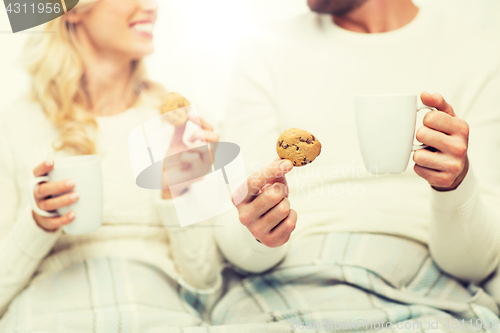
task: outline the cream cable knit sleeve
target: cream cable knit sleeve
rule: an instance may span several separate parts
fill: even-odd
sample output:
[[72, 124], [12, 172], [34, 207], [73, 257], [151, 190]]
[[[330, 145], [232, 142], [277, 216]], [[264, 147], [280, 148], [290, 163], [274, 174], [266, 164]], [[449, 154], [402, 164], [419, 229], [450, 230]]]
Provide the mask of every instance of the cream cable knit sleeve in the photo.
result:
[[46, 232], [38, 226], [33, 218], [27, 198], [22, 198], [14, 180], [15, 168], [11, 150], [13, 146], [9, 145], [4, 123], [0, 123], [0, 232], [0, 316], [4, 313], [8, 305], [19, 291], [23, 289], [41, 262], [55, 244], [62, 231], [52, 232]]
[[222, 263], [223, 259], [218, 251], [214, 241], [211, 227], [205, 226], [201, 223], [186, 227], [180, 227], [173, 200], [165, 200], [161, 198], [161, 193], [155, 196], [155, 205], [163, 225], [168, 228], [172, 257], [176, 267], [183, 280], [195, 288], [197, 292], [208, 293], [219, 288], [222, 282], [220, 273], [222, 269]]

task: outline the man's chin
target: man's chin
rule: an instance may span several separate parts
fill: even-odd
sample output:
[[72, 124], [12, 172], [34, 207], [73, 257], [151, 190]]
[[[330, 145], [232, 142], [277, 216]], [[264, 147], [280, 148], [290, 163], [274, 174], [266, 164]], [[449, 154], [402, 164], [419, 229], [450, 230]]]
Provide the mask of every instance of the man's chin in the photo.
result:
[[327, 13], [327, 14], [331, 13], [329, 7], [331, 7], [328, 0], [307, 0], [307, 4], [311, 11], [319, 13]]
[[368, 0], [307, 0], [308, 7], [314, 12], [318, 13], [335, 15], [336, 16], [344, 16], [356, 9], [362, 6]]

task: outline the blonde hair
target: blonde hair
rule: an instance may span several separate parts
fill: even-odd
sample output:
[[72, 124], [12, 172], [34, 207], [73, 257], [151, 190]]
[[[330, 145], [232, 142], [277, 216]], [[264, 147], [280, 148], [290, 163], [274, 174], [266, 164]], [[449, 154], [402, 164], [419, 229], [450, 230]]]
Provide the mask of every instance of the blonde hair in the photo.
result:
[[[85, 90], [83, 60], [78, 51], [77, 41], [72, 24], [68, 23], [63, 15], [45, 24], [44, 29], [48, 33], [33, 34], [26, 43], [23, 55], [23, 62], [27, 71], [31, 77], [31, 85], [30, 96], [33, 101], [39, 104], [50, 121], [59, 130], [59, 138], [52, 144], [55, 150], [66, 150], [77, 155], [96, 154], [95, 133], [98, 127], [95, 117], [87, 111], [90, 107], [89, 97]], [[156, 106], [161, 97], [167, 92], [161, 85], [147, 79], [144, 61], [138, 60], [131, 63], [133, 73], [130, 82], [133, 90], [129, 105], [148, 104]], [[80, 11], [89, 10], [97, 0], [82, 0], [77, 6]]]

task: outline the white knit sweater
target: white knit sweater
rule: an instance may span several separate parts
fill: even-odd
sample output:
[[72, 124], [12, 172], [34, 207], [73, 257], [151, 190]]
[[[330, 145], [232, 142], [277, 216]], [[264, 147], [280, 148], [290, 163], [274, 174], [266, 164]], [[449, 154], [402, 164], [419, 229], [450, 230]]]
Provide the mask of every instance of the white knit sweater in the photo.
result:
[[221, 283], [222, 258], [218, 251], [210, 228], [199, 228], [195, 226], [183, 228], [170, 226], [179, 224], [173, 203], [169, 200], [161, 200], [160, 190], [147, 190], [136, 186], [132, 171], [128, 151], [128, 136], [131, 131], [146, 121], [158, 115], [158, 111], [151, 108], [132, 108], [118, 115], [107, 117], [98, 117], [97, 151], [102, 163], [104, 202], [102, 227], [92, 233], [76, 236], [65, 234], [61, 229], [56, 232], [43, 231], [34, 221], [28, 201], [30, 181], [34, 178], [32, 171], [34, 167], [48, 158], [56, 159], [67, 155], [51, 149], [53, 140], [58, 137], [57, 131], [49, 122], [38, 105], [22, 100], [1, 112], [0, 120], [0, 316], [17, 293], [35, 280], [88, 258], [106, 256], [134, 259], [147, 262], [164, 272], [187, 288], [202, 293], [210, 293], [219, 288]]
[[[224, 140], [239, 143], [249, 172], [255, 171], [273, 161], [276, 156], [275, 144], [280, 132], [293, 126], [312, 132], [323, 145], [321, 155], [311, 164], [294, 170], [287, 175], [291, 205], [298, 213], [298, 223], [290, 241], [307, 234], [331, 231], [352, 231], [390, 234], [414, 240], [428, 245], [436, 263], [447, 272], [461, 279], [477, 281], [482, 280], [498, 266], [500, 252], [500, 96], [500, 50], [497, 39], [473, 25], [427, 8], [421, 8], [416, 18], [403, 28], [386, 33], [366, 34], [347, 31], [334, 24], [331, 16], [309, 13], [278, 27], [274, 34], [246, 46], [240, 54], [231, 86]], [[354, 112], [354, 96], [358, 94], [389, 93], [410, 93], [418, 95], [423, 91], [441, 93], [454, 108], [455, 113], [470, 124], [469, 158], [471, 167], [462, 184], [455, 191], [441, 192], [433, 190], [426, 181], [414, 173], [411, 158], [406, 172], [399, 175], [371, 175], [365, 171], [359, 150]]]

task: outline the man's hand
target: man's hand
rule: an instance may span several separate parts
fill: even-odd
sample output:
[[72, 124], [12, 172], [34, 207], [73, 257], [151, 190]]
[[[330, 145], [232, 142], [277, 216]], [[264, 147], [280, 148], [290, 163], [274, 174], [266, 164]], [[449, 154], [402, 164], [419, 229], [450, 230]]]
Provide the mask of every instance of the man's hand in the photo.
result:
[[246, 196], [241, 200], [236, 200], [233, 194], [233, 202], [240, 202], [235, 206], [238, 209], [240, 222], [249, 230], [256, 239], [268, 247], [278, 247], [286, 243], [289, 239], [292, 232], [295, 228], [297, 219], [297, 213], [292, 209], [290, 209], [290, 203], [288, 199], [288, 189], [285, 174], [293, 169], [292, 163], [288, 160], [277, 160], [268, 166], [260, 170], [255, 172], [247, 178], [246, 186], [242, 186], [248, 193], [240, 193], [241, 191], [235, 192]]
[[440, 94], [430, 94], [425, 92], [421, 94], [421, 99], [424, 104], [431, 107], [435, 107], [438, 111], [431, 111], [426, 114], [423, 120], [423, 126], [419, 128], [416, 134], [417, 140], [438, 150], [434, 152], [426, 149], [417, 150], [412, 157], [415, 162], [414, 171], [420, 176], [428, 181], [433, 188], [439, 191], [448, 191], [456, 189], [461, 183], [468, 171], [468, 163], [467, 152], [468, 146], [469, 126], [464, 120], [457, 118], [452, 108], [444, 99]]

